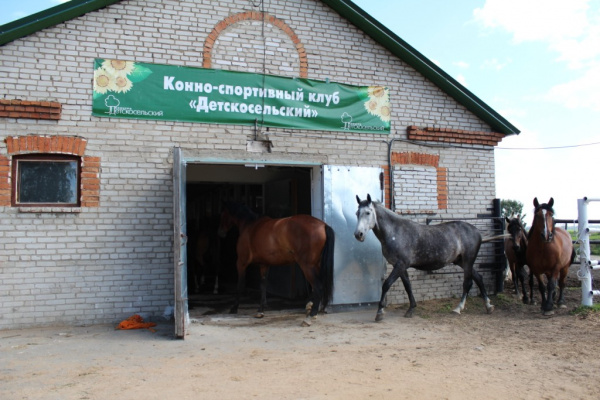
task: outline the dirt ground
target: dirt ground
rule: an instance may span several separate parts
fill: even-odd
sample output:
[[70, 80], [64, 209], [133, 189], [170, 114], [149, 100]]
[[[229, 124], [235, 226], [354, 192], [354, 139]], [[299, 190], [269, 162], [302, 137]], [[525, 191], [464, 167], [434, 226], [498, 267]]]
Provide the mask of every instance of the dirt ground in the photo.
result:
[[174, 339], [172, 323], [160, 323], [156, 330], [119, 331], [108, 325], [0, 331], [0, 399], [383, 399], [600, 399], [600, 313], [577, 314], [572, 312], [581, 302], [580, 282], [570, 278], [567, 292], [568, 308], [558, 310], [553, 317], [542, 317], [538, 306], [522, 305], [511, 293], [511, 288], [491, 299], [496, 308], [492, 315], [486, 314], [480, 298], [469, 298], [464, 314], [456, 315], [451, 312], [459, 299], [420, 301], [413, 319], [402, 317], [407, 306], [389, 307], [384, 322], [374, 323], [375, 309], [365, 309], [321, 315], [312, 327], [301, 327], [302, 312], [269, 312], [264, 319], [255, 319], [248, 315], [233, 317], [225, 315], [206, 316], [191, 324], [185, 341]]

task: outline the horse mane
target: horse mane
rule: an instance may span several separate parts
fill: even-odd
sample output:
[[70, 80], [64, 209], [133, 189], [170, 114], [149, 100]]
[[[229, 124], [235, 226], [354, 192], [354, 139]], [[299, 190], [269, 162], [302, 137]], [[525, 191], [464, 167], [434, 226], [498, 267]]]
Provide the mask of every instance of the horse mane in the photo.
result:
[[535, 211], [536, 213], [538, 209], [544, 209], [550, 212], [554, 215], [555, 212], [554, 211], [553, 207], [549, 206], [547, 203], [544, 203], [535, 209]]

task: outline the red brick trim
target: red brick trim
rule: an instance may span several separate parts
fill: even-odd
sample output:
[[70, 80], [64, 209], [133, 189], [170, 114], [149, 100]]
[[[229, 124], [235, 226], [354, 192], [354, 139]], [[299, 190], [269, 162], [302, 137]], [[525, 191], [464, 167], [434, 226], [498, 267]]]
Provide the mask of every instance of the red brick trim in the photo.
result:
[[[396, 152], [392, 152], [391, 157], [392, 168], [395, 165], [422, 165], [436, 168], [437, 174], [437, 197], [438, 209], [448, 209], [448, 191], [447, 168], [439, 166], [439, 155], [411, 152], [404, 152], [400, 153]], [[391, 198], [393, 190], [390, 185], [390, 175], [388, 166], [384, 166], [384, 183], [386, 200], [386, 204], [391, 204]]]
[[11, 166], [10, 159], [5, 156], [0, 156], [0, 206], [11, 206], [11, 189], [10, 174]]
[[0, 156], [0, 206], [11, 206], [11, 156], [21, 154], [34, 154], [38, 153], [55, 154], [64, 154], [80, 156], [82, 161], [81, 168], [81, 207], [98, 207], [100, 203], [99, 199], [100, 193], [100, 167], [101, 161], [100, 157], [85, 156], [85, 151], [87, 143], [86, 139], [74, 136], [50, 136], [29, 135], [25, 136], [7, 137], [4, 141], [7, 147], [7, 152], [9, 157]]
[[20, 118], [44, 120], [59, 120], [61, 117], [61, 112], [62, 108], [61, 104], [57, 102], [39, 101], [25, 101], [13, 99], [14, 100], [0, 100], [0, 118]]
[[54, 153], [75, 155], [80, 156], [84, 155], [87, 143], [86, 139], [74, 136], [50, 136], [28, 135], [24, 136], [6, 137], [4, 141], [7, 146], [7, 151], [9, 155], [33, 153]]
[[81, 207], [98, 207], [100, 203], [100, 161], [101, 161], [100, 157], [95, 157], [85, 156], [82, 159], [81, 174]]
[[217, 39], [221, 32], [228, 27], [233, 25], [240, 21], [249, 20], [265, 21], [274, 26], [280, 29], [287, 34], [295, 46], [299, 56], [299, 69], [301, 78], [308, 78], [308, 60], [306, 50], [299, 38], [289, 26], [281, 20], [267, 13], [249, 11], [236, 14], [228, 17], [219, 22], [213, 29], [206, 39], [204, 44], [203, 53], [203, 68], [212, 68], [212, 50]]
[[420, 128], [416, 126], [409, 126], [407, 129], [407, 136], [409, 140], [427, 141], [448, 143], [455, 144], [485, 145], [488, 146], [497, 146], [501, 140], [505, 137], [505, 134], [494, 132], [471, 131], [465, 130], [442, 128], [434, 128], [430, 127]]

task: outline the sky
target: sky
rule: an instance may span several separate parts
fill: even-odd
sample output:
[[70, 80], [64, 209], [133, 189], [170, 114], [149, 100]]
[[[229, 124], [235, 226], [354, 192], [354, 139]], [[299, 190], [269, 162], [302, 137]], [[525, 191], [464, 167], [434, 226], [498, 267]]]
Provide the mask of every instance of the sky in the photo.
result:
[[[522, 203], [526, 223], [533, 217], [533, 197], [544, 203], [553, 197], [557, 219], [577, 219], [577, 200], [586, 197], [600, 200], [600, 175], [595, 172], [600, 148], [600, 0], [366, 0], [353, 0], [356, 4], [441, 68], [519, 129], [522, 133], [504, 138], [495, 150], [496, 168], [496, 196], [501, 199], [516, 200]], [[3, 2], [0, 25], [59, 4], [65, 0], [21, 0]], [[588, 219], [600, 219], [600, 201], [589, 203]]]

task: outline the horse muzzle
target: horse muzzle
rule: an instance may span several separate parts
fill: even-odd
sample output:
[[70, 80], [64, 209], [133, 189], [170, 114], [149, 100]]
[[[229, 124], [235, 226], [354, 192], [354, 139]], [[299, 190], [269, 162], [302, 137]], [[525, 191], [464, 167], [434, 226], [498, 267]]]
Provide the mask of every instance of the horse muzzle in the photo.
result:
[[363, 232], [359, 231], [355, 231], [354, 235], [357, 240], [361, 242], [364, 242], [365, 238], [365, 236]]

